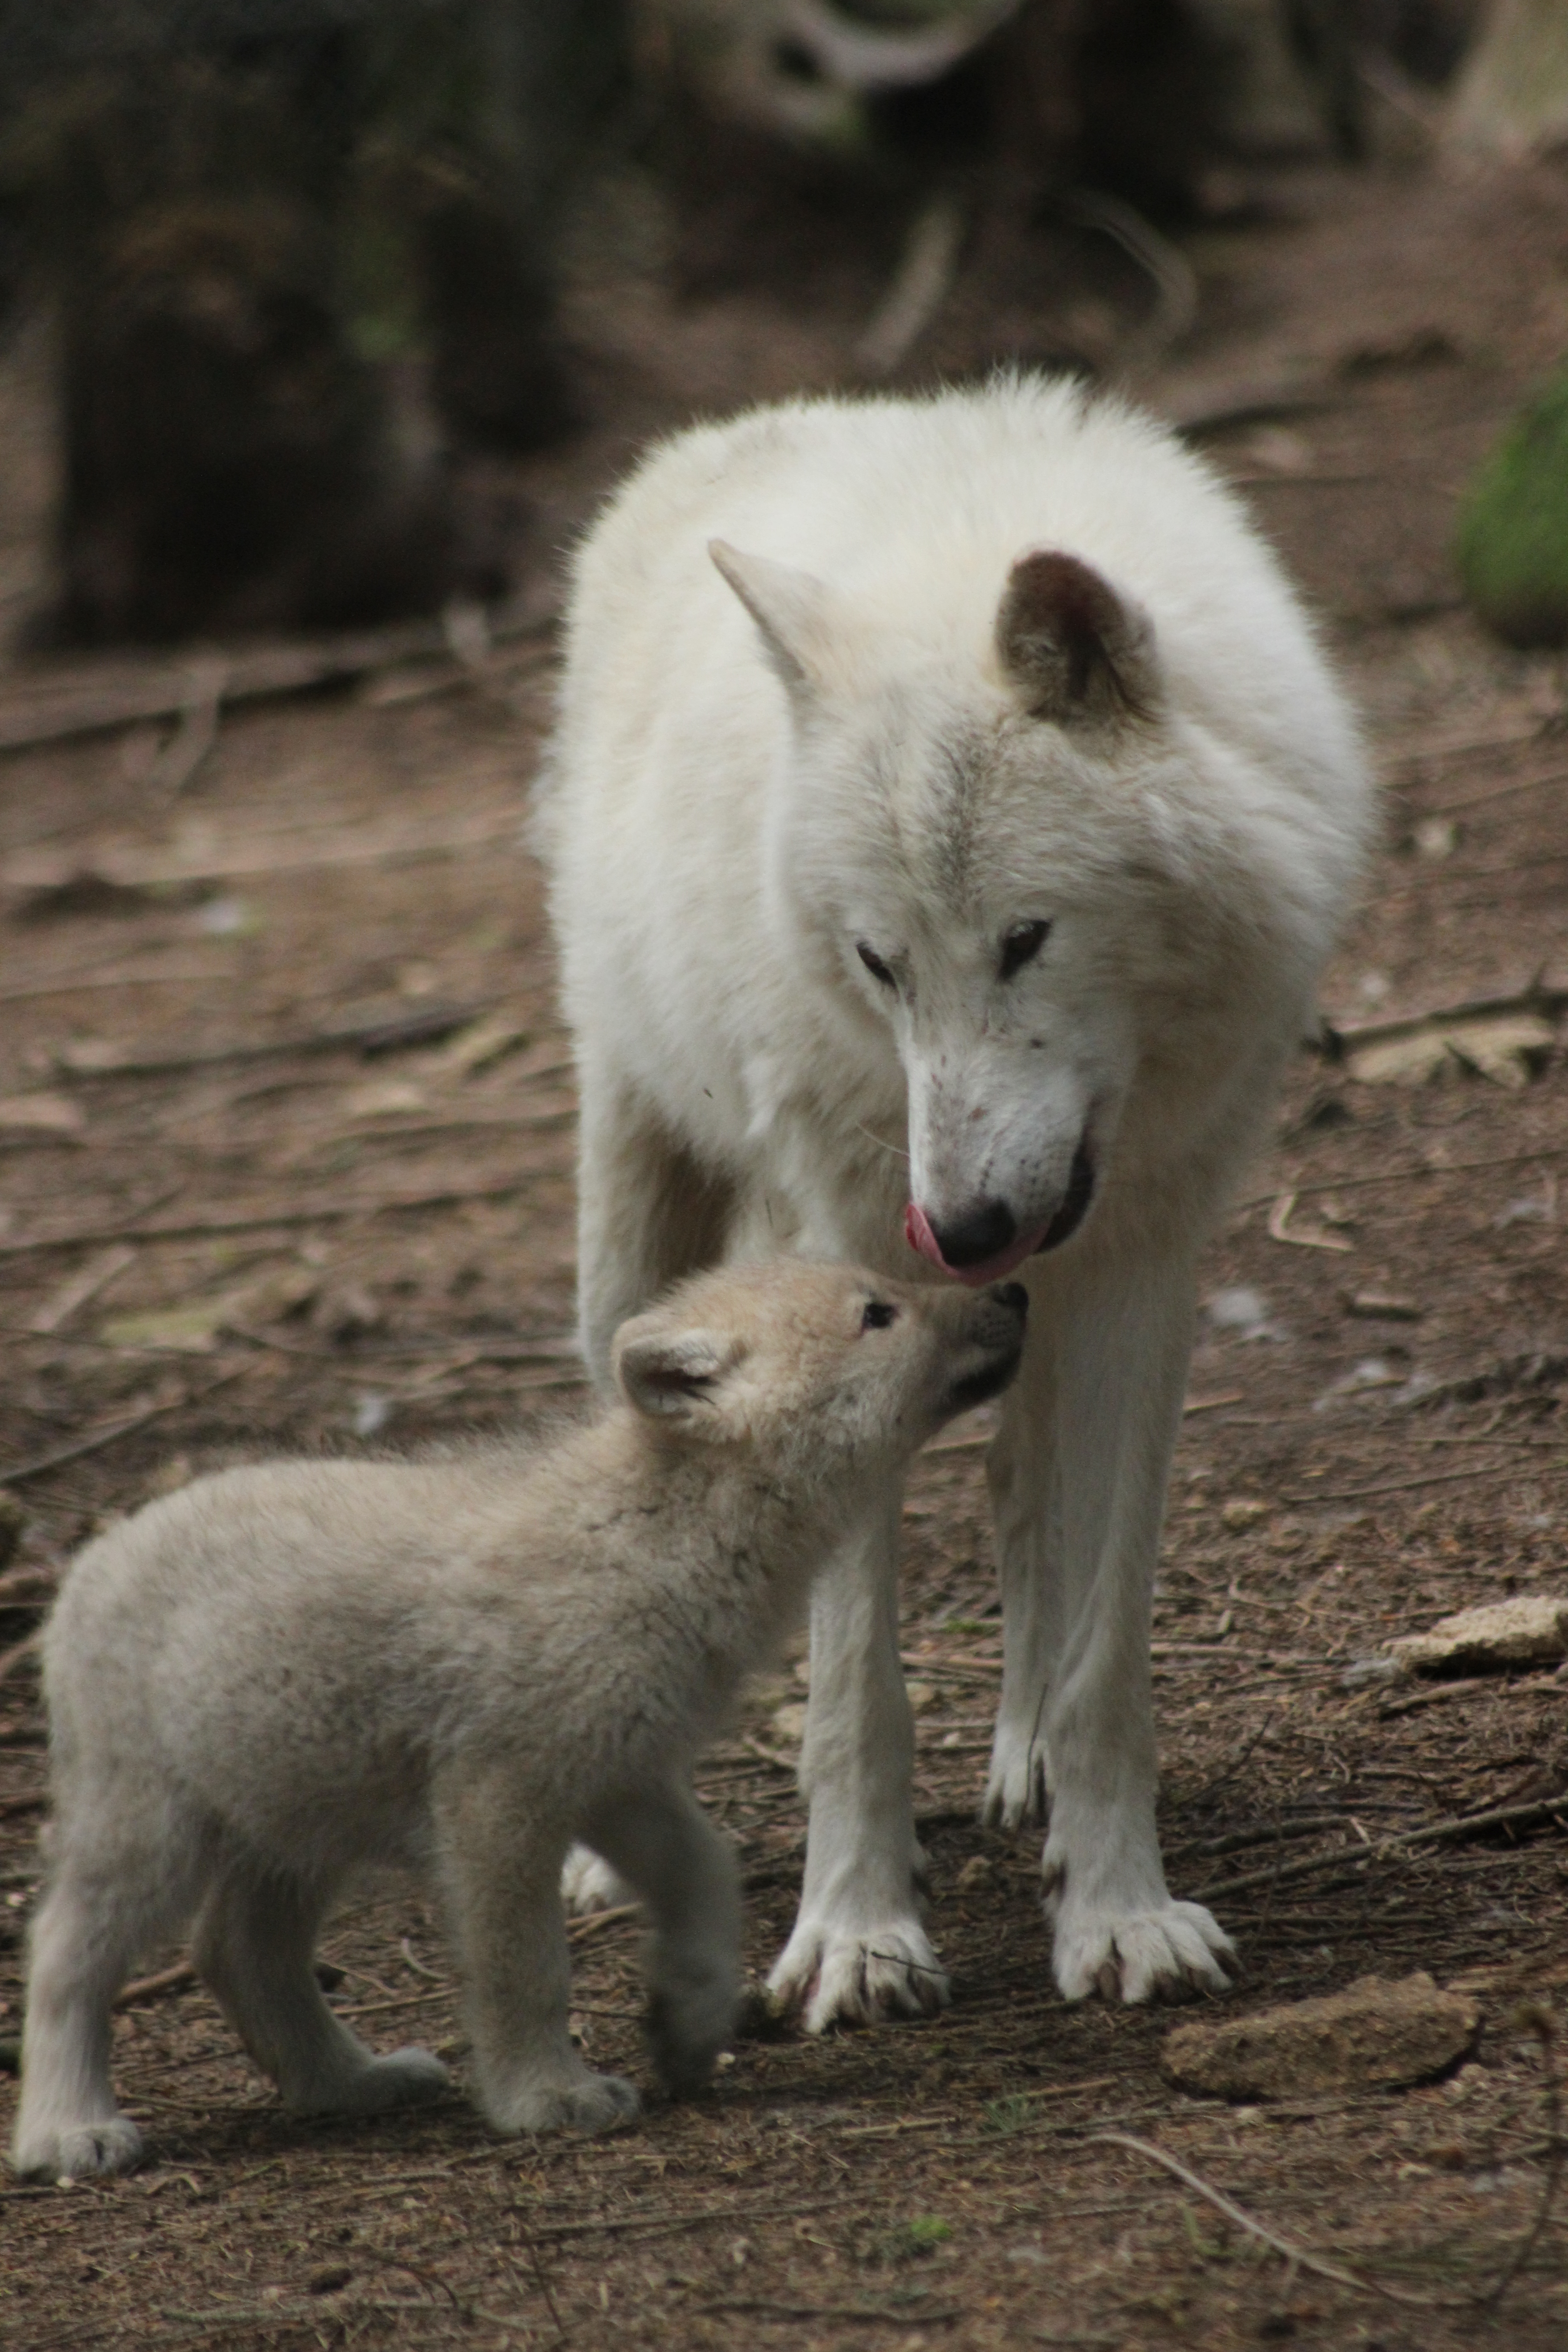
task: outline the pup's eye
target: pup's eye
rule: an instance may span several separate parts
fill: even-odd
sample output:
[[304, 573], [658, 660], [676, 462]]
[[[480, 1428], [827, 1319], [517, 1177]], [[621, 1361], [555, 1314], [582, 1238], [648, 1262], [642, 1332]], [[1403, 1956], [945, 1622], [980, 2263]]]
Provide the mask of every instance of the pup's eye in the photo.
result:
[[1012, 927], [1003, 938], [1000, 961], [1000, 977], [1005, 982], [1037, 955], [1048, 936], [1051, 927], [1048, 921], [1041, 919], [1021, 922]]
[[897, 985], [889, 966], [864, 941], [857, 943], [857, 954], [867, 971], [881, 984], [890, 989]]
[[861, 1327], [862, 1331], [887, 1328], [896, 1321], [899, 1310], [889, 1302], [873, 1299], [867, 1304], [863, 1313]]

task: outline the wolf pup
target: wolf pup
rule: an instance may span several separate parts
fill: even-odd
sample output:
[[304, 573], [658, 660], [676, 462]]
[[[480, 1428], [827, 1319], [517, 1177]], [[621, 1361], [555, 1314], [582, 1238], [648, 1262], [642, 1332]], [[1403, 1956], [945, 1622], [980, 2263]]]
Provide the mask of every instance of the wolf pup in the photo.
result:
[[[1316, 981], [1359, 881], [1373, 808], [1357, 730], [1279, 564], [1214, 472], [1152, 422], [1071, 383], [1011, 377], [922, 400], [805, 400], [690, 432], [655, 450], [610, 505], [577, 555], [559, 728], [538, 814], [581, 1077], [580, 1310], [585, 1353], [603, 1387], [616, 1323], [694, 1265], [793, 1250], [890, 1268], [920, 1258], [967, 1284], [1016, 1273], [1033, 1299], [1026, 1359], [990, 1455], [1006, 1658], [984, 1813], [1006, 1829], [1050, 1813], [1044, 1854], [1058, 1986], [1067, 1998], [1224, 1988], [1233, 1947], [1208, 1911], [1169, 1894], [1154, 1826], [1156, 1766], [1148, 1646], [1152, 1575], [1189, 1350], [1197, 1255], [1312, 1013]], [[811, 1833], [800, 1916], [772, 1980], [809, 2025], [938, 2006], [945, 1985], [916, 1910], [909, 1713], [899, 1670], [894, 1590], [899, 1495], [891, 1481], [874, 1525], [814, 1601], [810, 1706], [803, 1759]]]
[[503, 1444], [428, 1461], [283, 1463], [225, 1472], [157, 1502], [91, 1544], [70, 1570], [45, 1638], [54, 1807], [47, 1888], [34, 1925], [14, 2162], [19, 2173], [77, 2177], [129, 2168], [142, 2154], [138, 2126], [117, 2109], [109, 2074], [110, 2005], [140, 1949], [195, 1919], [195, 1966], [253, 2057], [295, 2111], [373, 2113], [439, 2094], [447, 2071], [417, 2047], [373, 2056], [322, 2001], [310, 1965], [316, 1930], [349, 1872], [365, 1863], [422, 1866], [438, 1889], [462, 1970], [479, 2104], [500, 2131], [609, 2127], [637, 2112], [631, 2084], [590, 2072], [568, 2039], [568, 1954], [559, 1887], [569, 1841], [585, 1838], [644, 1895], [652, 1916], [649, 2032], [660, 2077], [675, 2092], [700, 2085], [734, 2025], [740, 1906], [733, 1864], [691, 1793], [691, 1767], [739, 1685], [803, 1606], [810, 1578], [864, 1503], [948, 1417], [1005, 1386], [1020, 1359], [1027, 1300], [1014, 1284], [972, 1297], [887, 1283], [849, 1267], [793, 1264], [700, 1276], [619, 1331], [612, 1355], [620, 1402], [597, 1422], [537, 1454]]

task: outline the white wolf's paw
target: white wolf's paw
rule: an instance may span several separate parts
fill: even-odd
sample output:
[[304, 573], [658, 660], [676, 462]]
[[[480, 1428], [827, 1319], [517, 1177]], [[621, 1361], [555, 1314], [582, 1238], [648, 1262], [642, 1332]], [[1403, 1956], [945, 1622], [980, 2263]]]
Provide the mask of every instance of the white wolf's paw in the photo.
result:
[[115, 2116], [105, 2119], [19, 2136], [12, 2157], [16, 2171], [24, 2178], [43, 2178], [62, 2181], [93, 2178], [131, 2171], [141, 2163], [144, 2152], [142, 2132], [128, 2116]]
[[562, 1899], [569, 1915], [592, 1914], [633, 1904], [638, 1899], [635, 1890], [599, 1855], [584, 1844], [575, 1843], [569, 1849], [562, 1874]]
[[586, 2072], [572, 2081], [529, 2085], [487, 2109], [490, 2122], [508, 2134], [541, 2134], [568, 2129], [595, 2135], [633, 2123], [641, 2113], [641, 2100], [634, 2085], [622, 2078]]
[[1155, 2000], [1176, 2001], [1228, 1991], [1241, 1967], [1235, 1947], [1211, 1914], [1200, 1905], [1169, 1899], [1152, 1907], [1119, 1909], [1088, 1901], [1075, 1906], [1068, 1891], [1055, 1906], [1054, 1970], [1059, 1990], [1069, 2002], [1096, 1994], [1131, 2005]]
[[999, 1722], [995, 1734], [987, 1783], [980, 1814], [983, 1823], [1012, 1833], [1026, 1826], [1043, 1825], [1047, 1814], [1044, 1745], [1037, 1738], [1016, 1733]]
[[801, 2009], [804, 2031], [817, 2035], [835, 2023], [869, 2024], [900, 2016], [934, 2014], [951, 2002], [950, 1982], [919, 1922], [910, 1917], [878, 1927], [849, 1930], [802, 1915], [769, 1979], [769, 1990], [779, 2008]]

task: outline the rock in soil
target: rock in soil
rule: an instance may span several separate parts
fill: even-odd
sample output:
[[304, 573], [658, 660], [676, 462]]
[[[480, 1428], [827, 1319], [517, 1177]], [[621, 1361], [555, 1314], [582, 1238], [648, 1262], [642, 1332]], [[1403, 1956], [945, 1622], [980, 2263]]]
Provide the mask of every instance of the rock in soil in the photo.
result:
[[1568, 1656], [1568, 1596], [1521, 1595], [1495, 1604], [1476, 1607], [1442, 1619], [1425, 1633], [1398, 1638], [1386, 1644], [1390, 1654], [1405, 1675], [1465, 1675], [1556, 1663]]
[[1243, 2102], [1325, 2091], [1408, 2084], [1439, 2075], [1469, 2053], [1479, 2032], [1481, 2012], [1474, 1999], [1437, 1989], [1429, 1974], [1418, 1971], [1398, 1981], [1364, 1977], [1339, 1994], [1298, 2002], [1215, 2025], [1194, 2021], [1170, 2034], [1162, 2055], [1163, 2071], [1184, 2090]]

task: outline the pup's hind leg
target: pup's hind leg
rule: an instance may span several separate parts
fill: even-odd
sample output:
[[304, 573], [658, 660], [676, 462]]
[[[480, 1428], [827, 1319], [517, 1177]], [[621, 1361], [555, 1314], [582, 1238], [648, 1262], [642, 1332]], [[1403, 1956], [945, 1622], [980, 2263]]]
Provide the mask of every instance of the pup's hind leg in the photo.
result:
[[182, 1907], [177, 1892], [160, 1880], [160, 1856], [138, 1851], [113, 1858], [75, 1856], [64, 1826], [57, 1831], [65, 1850], [33, 1925], [23, 2045], [22, 2088], [11, 2157], [18, 2174], [77, 2179], [132, 2169], [142, 2155], [142, 2137], [134, 2122], [118, 2111], [110, 2077], [110, 2003], [141, 1951], [173, 1925]]
[[195, 1967], [258, 2065], [275, 2080], [285, 2105], [299, 2113], [376, 2113], [437, 2096], [448, 2084], [447, 2071], [431, 2053], [414, 2046], [376, 2057], [334, 2016], [322, 1997], [312, 1969], [313, 1943], [331, 1893], [283, 1874], [272, 1874], [231, 1853], [202, 1909], [192, 1948]]
[[589, 1829], [595, 1845], [648, 1902], [655, 1927], [649, 1971], [649, 2036], [660, 2077], [671, 2092], [683, 2095], [701, 2086], [733, 2032], [738, 2005], [741, 1908], [735, 1867], [729, 1849], [688, 1790], [676, 1788], [632, 1795], [595, 1815]]
[[565, 1839], [548, 1831], [531, 1835], [531, 1790], [502, 1765], [485, 1770], [450, 1769], [437, 1786], [434, 1809], [438, 1864], [450, 1931], [461, 1962], [479, 2103], [489, 2122], [504, 2133], [534, 2133], [566, 2127], [595, 2132], [629, 2121], [641, 2105], [631, 2083], [590, 2071], [571, 2042], [568, 2026], [570, 1958], [559, 1887]]

